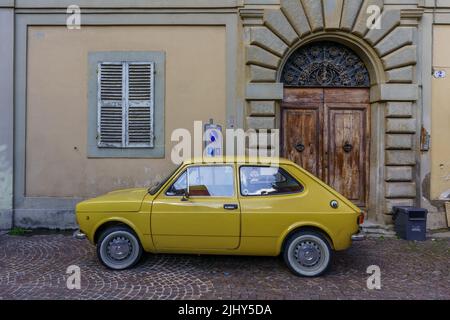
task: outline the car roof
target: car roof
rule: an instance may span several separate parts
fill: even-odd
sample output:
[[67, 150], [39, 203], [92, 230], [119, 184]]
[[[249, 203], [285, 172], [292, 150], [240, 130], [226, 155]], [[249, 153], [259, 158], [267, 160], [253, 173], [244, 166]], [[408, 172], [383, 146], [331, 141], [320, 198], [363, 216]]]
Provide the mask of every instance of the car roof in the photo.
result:
[[277, 164], [288, 165], [292, 165], [296, 167], [305, 174], [310, 177], [313, 181], [334, 194], [340, 199], [355, 210], [359, 210], [357, 206], [324, 182], [300, 166], [289, 160], [285, 158], [256, 157], [244, 156], [233, 156], [231, 157], [200, 157], [189, 159], [184, 161], [184, 165], [197, 164], [238, 164], [261, 165], [273, 165]]
[[230, 157], [226, 156], [221, 157], [197, 157], [190, 159], [185, 160], [183, 164], [224, 164], [222, 163], [229, 164], [235, 163], [256, 164], [260, 165], [263, 164], [267, 165], [276, 164], [294, 164], [289, 160], [284, 158], [278, 157], [280, 158], [274, 157], [263, 157], [241, 156], [232, 156]]

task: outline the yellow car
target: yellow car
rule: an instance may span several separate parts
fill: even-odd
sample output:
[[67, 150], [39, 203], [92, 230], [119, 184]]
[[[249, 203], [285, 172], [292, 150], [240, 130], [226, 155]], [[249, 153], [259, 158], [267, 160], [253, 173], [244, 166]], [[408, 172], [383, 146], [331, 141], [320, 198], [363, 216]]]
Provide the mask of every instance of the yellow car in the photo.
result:
[[117, 191], [77, 204], [76, 215], [81, 234], [86, 236], [92, 244], [96, 244], [99, 260], [108, 268], [120, 270], [134, 266], [140, 259], [142, 252], [163, 253], [276, 256], [282, 254], [288, 267], [297, 275], [311, 277], [323, 274], [329, 267], [333, 251], [348, 249], [353, 240], [359, 240], [359, 227], [364, 217], [361, 210], [344, 197], [311, 174], [289, 160], [280, 159], [277, 164], [268, 164], [268, 159], [235, 158], [231, 160], [209, 158], [185, 162], [159, 184], [150, 188], [133, 189]]

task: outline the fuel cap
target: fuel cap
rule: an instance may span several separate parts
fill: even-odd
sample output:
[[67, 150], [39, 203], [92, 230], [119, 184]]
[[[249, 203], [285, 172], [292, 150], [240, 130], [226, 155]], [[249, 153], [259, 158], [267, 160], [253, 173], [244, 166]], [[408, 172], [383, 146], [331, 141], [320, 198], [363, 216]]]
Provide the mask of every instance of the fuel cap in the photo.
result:
[[334, 200], [333, 199], [330, 203], [330, 206], [335, 209], [336, 209], [340, 206], [339, 205], [338, 201]]

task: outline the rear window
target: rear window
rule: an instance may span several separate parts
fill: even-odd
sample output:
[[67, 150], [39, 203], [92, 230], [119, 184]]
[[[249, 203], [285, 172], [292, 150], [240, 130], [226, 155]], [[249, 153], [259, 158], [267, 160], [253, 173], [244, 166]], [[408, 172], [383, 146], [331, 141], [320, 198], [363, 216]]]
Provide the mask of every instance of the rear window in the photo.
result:
[[283, 169], [280, 167], [254, 166], [242, 166], [240, 169], [240, 188], [242, 196], [261, 196], [285, 194], [300, 193], [304, 191], [304, 187], [299, 182]]

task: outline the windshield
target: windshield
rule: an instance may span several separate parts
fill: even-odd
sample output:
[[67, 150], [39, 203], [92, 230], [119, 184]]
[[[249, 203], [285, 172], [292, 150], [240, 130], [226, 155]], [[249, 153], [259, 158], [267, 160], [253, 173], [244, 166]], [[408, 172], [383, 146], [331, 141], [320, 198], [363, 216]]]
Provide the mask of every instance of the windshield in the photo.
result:
[[161, 188], [175, 173], [180, 167], [179, 165], [175, 170], [171, 171], [166, 177], [156, 184], [148, 189], [148, 191], [151, 195], [155, 195]]

